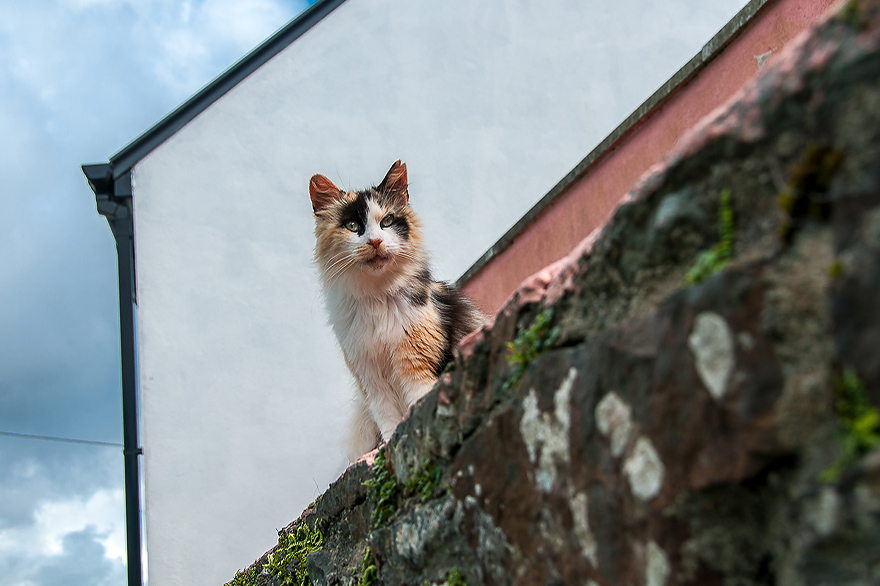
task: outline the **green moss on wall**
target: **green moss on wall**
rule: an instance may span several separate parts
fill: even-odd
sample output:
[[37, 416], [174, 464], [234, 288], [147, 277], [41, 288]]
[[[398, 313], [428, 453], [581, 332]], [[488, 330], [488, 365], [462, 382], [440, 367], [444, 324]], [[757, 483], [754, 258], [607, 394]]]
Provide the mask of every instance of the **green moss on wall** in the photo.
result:
[[361, 586], [372, 586], [378, 583], [378, 568], [373, 557], [369, 546], [367, 546], [361, 565], [360, 575], [358, 578], [358, 584]]
[[834, 384], [835, 412], [838, 424], [838, 434], [841, 444], [841, 454], [838, 460], [822, 472], [820, 479], [826, 482], [835, 482], [843, 472], [869, 451], [880, 445], [880, 411], [870, 403], [867, 391], [862, 381], [852, 369], [845, 369], [837, 378]]
[[777, 197], [778, 204], [783, 213], [778, 232], [781, 239], [787, 243], [791, 242], [798, 226], [806, 218], [824, 221], [830, 217], [831, 203], [828, 194], [833, 179], [846, 157], [843, 152], [818, 143], [810, 143], [798, 163], [793, 167], [786, 185]]
[[513, 367], [504, 384], [504, 388], [512, 388], [516, 386], [531, 362], [540, 355], [552, 348], [560, 336], [560, 327], [552, 326], [553, 314], [553, 308], [548, 308], [538, 315], [532, 325], [527, 328], [520, 328], [517, 336], [514, 341], [507, 344], [509, 352], [507, 356], [507, 363]]
[[255, 565], [247, 569], [238, 571], [232, 581], [227, 583], [225, 586], [253, 586], [256, 584], [256, 580], [260, 573], [259, 568]]
[[372, 506], [371, 521], [373, 529], [381, 527], [394, 515], [397, 509], [399, 498], [399, 493], [397, 479], [390, 462], [386, 459], [385, 449], [381, 447], [371, 468], [372, 478], [363, 483], [367, 488], [367, 497]]
[[719, 233], [720, 241], [710, 249], [701, 253], [695, 263], [687, 273], [685, 279], [688, 284], [692, 285], [700, 282], [723, 269], [729, 263], [733, 256], [733, 250], [735, 231], [733, 210], [731, 202], [731, 193], [729, 189], [721, 191], [719, 209]]
[[278, 544], [272, 553], [270, 553], [265, 567], [273, 576], [281, 578], [284, 585], [306, 586], [311, 584], [305, 564], [306, 557], [310, 554], [321, 549], [323, 541], [323, 535], [318, 529], [310, 530], [307, 524], [303, 522], [293, 530], [280, 532]]
[[420, 469], [414, 472], [407, 483], [405, 488], [408, 495], [416, 495], [421, 497], [423, 503], [432, 497], [436, 490], [442, 477], [442, 470], [437, 464], [428, 458], [424, 458]]

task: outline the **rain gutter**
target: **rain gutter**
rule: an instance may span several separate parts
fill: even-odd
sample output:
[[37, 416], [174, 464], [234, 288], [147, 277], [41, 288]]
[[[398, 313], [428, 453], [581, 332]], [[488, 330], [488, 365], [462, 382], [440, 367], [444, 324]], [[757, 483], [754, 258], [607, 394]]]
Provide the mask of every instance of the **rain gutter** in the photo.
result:
[[111, 164], [82, 165], [82, 169], [95, 196], [98, 214], [106, 217], [116, 241], [118, 265], [122, 390], [124, 479], [126, 518], [126, 535], [128, 586], [142, 586], [140, 481], [139, 476], [140, 456], [143, 452], [139, 444], [137, 382], [135, 346], [135, 286], [133, 230], [131, 196], [131, 176], [129, 171], [114, 180]]

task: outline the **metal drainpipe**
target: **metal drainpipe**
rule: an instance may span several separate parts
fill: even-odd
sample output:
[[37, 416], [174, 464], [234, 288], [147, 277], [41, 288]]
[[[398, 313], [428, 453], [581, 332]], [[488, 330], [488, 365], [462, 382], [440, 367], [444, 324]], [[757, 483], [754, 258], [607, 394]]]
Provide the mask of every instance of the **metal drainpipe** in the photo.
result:
[[143, 586], [141, 548], [139, 457], [143, 452], [139, 444], [134, 320], [135, 294], [133, 226], [131, 207], [131, 180], [129, 172], [114, 180], [111, 166], [107, 164], [82, 166], [83, 170], [95, 195], [98, 214], [106, 217], [117, 244], [122, 385], [124, 479], [126, 510], [126, 534], [128, 586]]

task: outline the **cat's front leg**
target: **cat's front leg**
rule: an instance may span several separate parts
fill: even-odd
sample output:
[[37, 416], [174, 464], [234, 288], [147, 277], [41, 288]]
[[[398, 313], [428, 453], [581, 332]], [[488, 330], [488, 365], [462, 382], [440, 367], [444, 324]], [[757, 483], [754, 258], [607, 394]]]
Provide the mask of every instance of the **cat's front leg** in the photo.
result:
[[345, 442], [346, 456], [351, 464], [365, 454], [376, 448], [380, 441], [380, 433], [377, 425], [366, 406], [363, 399], [363, 391], [356, 398], [353, 412], [350, 420]]
[[356, 375], [359, 387], [362, 392], [364, 404], [370, 416], [377, 426], [383, 442], [388, 441], [391, 437], [402, 418], [406, 408], [402, 401], [400, 396], [381, 369], [381, 360], [374, 356], [348, 362], [358, 367], [352, 370]]
[[382, 441], [387, 442], [393, 435], [397, 427], [409, 414], [413, 405], [431, 390], [436, 381], [433, 379], [429, 381], [409, 381], [405, 384], [398, 400], [394, 395], [385, 395], [382, 402], [377, 402], [374, 416], [381, 433]]
[[375, 402], [372, 411], [374, 420], [375, 420], [381, 435], [382, 441], [387, 442], [392, 436], [403, 417], [397, 404], [390, 398], [383, 398], [383, 400]]
[[428, 379], [409, 380], [405, 388], [404, 397], [406, 408], [406, 414], [408, 414], [414, 404], [427, 394], [433, 387], [438, 379], [432, 377]]
[[398, 393], [388, 385], [378, 382], [373, 387], [366, 386], [366, 404], [372, 418], [378, 427], [382, 440], [386, 442], [391, 438], [397, 426], [402, 420], [406, 407], [402, 402]]

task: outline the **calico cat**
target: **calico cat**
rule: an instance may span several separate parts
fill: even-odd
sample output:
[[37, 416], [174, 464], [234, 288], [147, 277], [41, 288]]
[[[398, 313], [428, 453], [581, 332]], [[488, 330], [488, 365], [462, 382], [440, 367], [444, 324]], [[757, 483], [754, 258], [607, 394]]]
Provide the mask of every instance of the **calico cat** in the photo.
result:
[[463, 337], [481, 325], [485, 317], [459, 290], [445, 283], [434, 281], [423, 246], [420, 222], [409, 204], [406, 165], [397, 160], [377, 187], [361, 191], [342, 191], [323, 175], [313, 175], [309, 188], [316, 224], [316, 257], [332, 327], [357, 386], [355, 409], [346, 441], [346, 454], [351, 462], [388, 440], [411, 406], [429, 391], [452, 356], [453, 349]]

